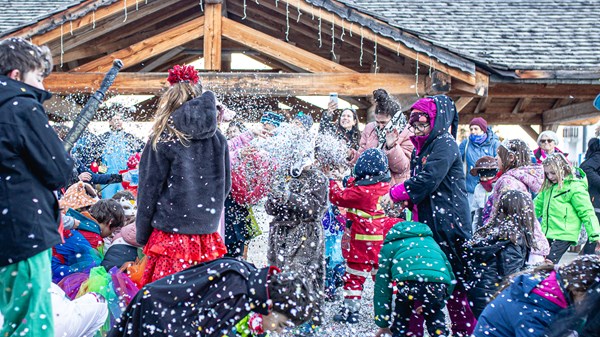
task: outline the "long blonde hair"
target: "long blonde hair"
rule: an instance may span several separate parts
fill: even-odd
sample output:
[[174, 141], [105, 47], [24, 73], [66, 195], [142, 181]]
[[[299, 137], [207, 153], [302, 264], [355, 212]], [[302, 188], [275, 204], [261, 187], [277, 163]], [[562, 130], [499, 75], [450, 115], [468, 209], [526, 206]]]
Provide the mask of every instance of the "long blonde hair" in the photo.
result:
[[[565, 177], [566, 177], [573, 173], [573, 170], [571, 165], [565, 157], [560, 153], [553, 153], [546, 158], [542, 163], [545, 172], [547, 168], [553, 169], [556, 174], [557, 178], [557, 183], [560, 189], [562, 188]], [[545, 177], [543, 187], [543, 189], [547, 189], [551, 187], [554, 183], [550, 181], [547, 177]]]
[[189, 82], [182, 81], [171, 85], [161, 97], [159, 101], [154, 123], [152, 128], [150, 138], [152, 143], [152, 147], [156, 152], [158, 143], [163, 134], [168, 138], [175, 138], [183, 144], [186, 145], [190, 138], [188, 135], [178, 130], [172, 125], [171, 114], [186, 102], [201, 95], [203, 87], [199, 84], [195, 85]]

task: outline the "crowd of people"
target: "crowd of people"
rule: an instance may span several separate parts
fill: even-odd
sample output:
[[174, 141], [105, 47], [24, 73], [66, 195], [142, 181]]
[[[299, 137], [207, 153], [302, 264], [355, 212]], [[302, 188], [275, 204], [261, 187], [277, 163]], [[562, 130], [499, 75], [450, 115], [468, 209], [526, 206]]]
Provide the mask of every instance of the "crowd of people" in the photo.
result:
[[[42, 103], [50, 97], [42, 83], [53, 67], [49, 50], [16, 37], [0, 41], [0, 235], [5, 238], [0, 249], [0, 336], [264, 336], [269, 330], [301, 336], [318, 336], [325, 321], [324, 302], [343, 299], [332, 321], [350, 325], [366, 320], [360, 313], [365, 282], [373, 280], [373, 336], [445, 336], [599, 336], [600, 248], [600, 137], [590, 139], [584, 163], [575, 168], [558, 146], [559, 139], [553, 131], [542, 131], [533, 150], [521, 139], [500, 140], [481, 116], [469, 122], [470, 137], [457, 144], [459, 115], [451, 98], [445, 95], [420, 98], [406, 112], [383, 88], [373, 91], [374, 120], [360, 130], [357, 112], [350, 108], [340, 109], [334, 99], [320, 117], [318, 132], [312, 115], [300, 111], [290, 120], [276, 111], [266, 111], [258, 124], [244, 123], [210, 91], [205, 91], [193, 66], [175, 66], [169, 70], [168, 87], [159, 100], [147, 143], [124, 131], [119, 113], [110, 118], [110, 131], [98, 137], [87, 130], [68, 153], [60, 140], [69, 128], [49, 122]], [[272, 218], [268, 226], [267, 265], [259, 268], [247, 262], [249, 242], [262, 233], [255, 212], [262, 207]], [[579, 257], [568, 263], [559, 264], [567, 249], [584, 244]]]

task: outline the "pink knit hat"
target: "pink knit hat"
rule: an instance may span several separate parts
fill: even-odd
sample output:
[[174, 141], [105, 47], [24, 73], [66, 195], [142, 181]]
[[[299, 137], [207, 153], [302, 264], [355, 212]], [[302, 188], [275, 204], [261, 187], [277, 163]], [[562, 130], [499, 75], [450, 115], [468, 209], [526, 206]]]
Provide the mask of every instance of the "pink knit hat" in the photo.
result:
[[426, 97], [418, 100], [412, 105], [411, 110], [412, 111], [409, 120], [409, 124], [411, 125], [416, 122], [424, 123], [429, 121], [432, 126], [434, 123], [437, 112], [437, 108], [435, 102], [432, 98]]

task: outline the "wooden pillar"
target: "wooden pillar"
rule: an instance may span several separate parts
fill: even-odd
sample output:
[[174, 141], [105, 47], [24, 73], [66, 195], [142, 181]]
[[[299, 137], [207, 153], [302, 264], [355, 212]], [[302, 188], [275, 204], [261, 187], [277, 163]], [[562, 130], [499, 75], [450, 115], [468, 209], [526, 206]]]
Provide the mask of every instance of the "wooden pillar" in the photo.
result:
[[204, 66], [206, 70], [220, 71], [222, 65], [221, 60], [222, 24], [222, 0], [204, 0], [205, 2], [204, 14], [205, 18], [204, 31]]

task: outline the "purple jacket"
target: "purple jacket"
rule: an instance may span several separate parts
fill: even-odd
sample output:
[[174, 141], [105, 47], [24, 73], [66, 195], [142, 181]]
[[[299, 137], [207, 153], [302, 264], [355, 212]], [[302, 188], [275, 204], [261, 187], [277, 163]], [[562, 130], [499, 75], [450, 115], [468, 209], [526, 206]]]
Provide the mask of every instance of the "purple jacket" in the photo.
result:
[[[491, 202], [492, 206], [491, 214], [495, 214], [496, 210], [496, 205], [495, 201], [499, 199], [500, 195], [505, 192], [511, 190], [515, 190], [530, 194], [537, 194], [541, 189], [544, 179], [544, 171], [542, 165], [533, 165], [531, 166], [524, 166], [509, 170], [500, 177], [494, 186], [492, 193], [488, 202]], [[532, 251], [532, 255], [547, 256], [550, 250], [549, 244], [542, 231], [537, 218], [534, 228], [534, 236], [538, 249]]]

